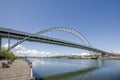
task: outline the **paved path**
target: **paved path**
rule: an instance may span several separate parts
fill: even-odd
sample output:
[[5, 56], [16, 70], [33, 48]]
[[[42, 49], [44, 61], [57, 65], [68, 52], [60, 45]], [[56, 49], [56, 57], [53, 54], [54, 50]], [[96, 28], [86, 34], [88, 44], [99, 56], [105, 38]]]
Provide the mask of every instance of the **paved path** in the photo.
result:
[[2, 67], [1, 63], [4, 62], [8, 62], [5, 60], [0, 60], [0, 80], [30, 80], [31, 78], [31, 76], [30, 71], [31, 71], [29, 66], [28, 63], [22, 60], [15, 60], [10, 66], [10, 68], [2, 68]]

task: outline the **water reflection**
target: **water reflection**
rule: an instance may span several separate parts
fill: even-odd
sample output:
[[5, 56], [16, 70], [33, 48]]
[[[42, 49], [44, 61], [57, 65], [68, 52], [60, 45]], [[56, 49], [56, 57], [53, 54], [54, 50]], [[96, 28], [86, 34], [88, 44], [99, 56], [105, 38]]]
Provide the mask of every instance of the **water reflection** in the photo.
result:
[[33, 59], [32, 62], [33, 66], [35, 67], [39, 65], [43, 65], [50, 64], [50, 62], [45, 61], [41, 59]]
[[[120, 68], [119, 70], [120, 64], [120, 60], [90, 60], [74, 59], [53, 59], [37, 58], [30, 58], [31, 62], [32, 60], [33, 66], [33, 72], [36, 78], [41, 77], [45, 79], [46, 80], [120, 80], [119, 73], [120, 75]], [[95, 68], [92, 70], [86, 70], [90, 68]], [[84, 70], [86, 71], [81, 71]]]
[[84, 60], [74, 59], [46, 59], [42, 58], [44, 59], [32, 59], [32, 60], [34, 67], [36, 63], [38, 66], [38, 64], [42, 65], [51, 64], [55, 63], [53, 64], [73, 64], [82, 66], [86, 67], [84, 66], [89, 67], [102, 67], [103, 63], [101, 60], [90, 60], [82, 59]]
[[[79, 70], [71, 72], [60, 74], [55, 75], [46, 77], [45, 76], [44, 80], [57, 80], [55, 79], [60, 80], [64, 80], [62, 79], [66, 80], [69, 79], [69, 80], [77, 76], [77, 75], [81, 75], [84, 74], [84, 78], [82, 75], [81, 79], [84, 80], [87, 78], [89, 72], [93, 71], [98, 68], [94, 67], [91, 67], [93, 68], [82, 69], [84, 70]], [[80, 79], [80, 78], [79, 77], [79, 79]]]
[[[71, 63], [64, 62], [60, 62], [52, 59], [53, 60], [49, 59], [32, 59], [34, 60], [30, 59], [32, 60], [33, 68], [35, 75], [35, 77], [39, 77], [39, 76], [44, 77], [53, 75], [58, 74], [70, 72], [85, 69], [83, 68], [87, 68], [87, 66], [80, 65], [76, 65]], [[37, 68], [37, 72], [36, 70]], [[37, 73], [37, 76], [36, 75]]]

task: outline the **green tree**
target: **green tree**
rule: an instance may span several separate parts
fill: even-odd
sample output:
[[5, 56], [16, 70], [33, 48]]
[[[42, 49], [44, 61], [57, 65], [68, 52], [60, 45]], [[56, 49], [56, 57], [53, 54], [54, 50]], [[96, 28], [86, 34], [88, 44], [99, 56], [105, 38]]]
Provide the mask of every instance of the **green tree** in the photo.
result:
[[0, 47], [0, 59], [17, 59], [19, 57], [16, 56], [11, 52], [7, 50]]

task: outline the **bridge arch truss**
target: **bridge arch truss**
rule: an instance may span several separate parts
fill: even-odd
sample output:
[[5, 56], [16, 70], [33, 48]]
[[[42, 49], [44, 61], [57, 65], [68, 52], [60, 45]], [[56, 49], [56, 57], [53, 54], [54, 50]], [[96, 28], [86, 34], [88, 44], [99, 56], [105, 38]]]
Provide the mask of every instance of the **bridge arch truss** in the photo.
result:
[[[36, 35], [39, 36], [45, 33], [55, 31], [62, 31], [67, 32], [72, 34], [80, 40], [81, 40], [84, 46], [92, 47], [88, 40], [84, 37], [86, 36], [84, 36], [79, 32], [71, 28], [65, 27], [52, 27], [54, 28], [49, 28], [38, 32], [32, 35]], [[22, 41], [21, 39], [20, 41], [16, 43], [12, 46], [9, 48], [7, 49], [9, 50], [13, 49], [13, 48], [27, 40], [27, 39], [31, 37], [32, 36], [27, 36], [29, 37], [25, 37]], [[90, 51], [90, 53], [91, 53], [91, 52]]]
[[72, 34], [80, 40], [82, 41], [83, 45], [87, 46], [92, 47], [90, 43], [85, 37], [86, 36], [84, 36], [79, 32], [71, 28], [65, 27], [52, 27], [54, 28], [49, 28], [38, 32], [36, 35], [40, 35], [44, 33], [55, 31], [62, 31], [67, 32]]

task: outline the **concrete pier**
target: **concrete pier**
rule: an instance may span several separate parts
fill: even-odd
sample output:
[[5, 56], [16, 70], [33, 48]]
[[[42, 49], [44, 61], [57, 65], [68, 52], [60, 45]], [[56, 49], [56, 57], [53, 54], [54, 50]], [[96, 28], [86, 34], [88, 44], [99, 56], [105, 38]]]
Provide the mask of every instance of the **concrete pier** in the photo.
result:
[[3, 62], [7, 62], [7, 60], [0, 60], [0, 76], [0, 80], [34, 80], [31, 76], [31, 69], [29, 65], [26, 61], [19, 59], [21, 60], [16, 60], [11, 64], [9, 68], [2, 68], [2, 64], [1, 63]]

